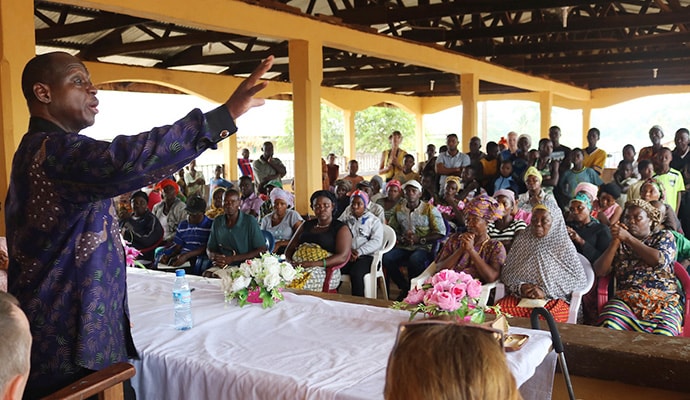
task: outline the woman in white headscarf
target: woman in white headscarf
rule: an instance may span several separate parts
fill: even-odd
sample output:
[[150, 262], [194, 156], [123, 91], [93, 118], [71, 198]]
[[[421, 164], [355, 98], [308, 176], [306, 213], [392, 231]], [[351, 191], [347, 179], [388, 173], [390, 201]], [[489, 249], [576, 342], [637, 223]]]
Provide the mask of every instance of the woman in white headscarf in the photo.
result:
[[260, 226], [262, 230], [267, 230], [274, 236], [275, 242], [275, 254], [282, 254], [293, 234], [302, 223], [304, 219], [291, 207], [294, 207], [292, 195], [284, 190], [279, 188], [273, 188], [270, 193], [270, 197], [273, 207], [273, 211], [262, 218]]
[[572, 291], [584, 287], [586, 283], [586, 276], [574, 245], [569, 238], [563, 218], [558, 209], [552, 211], [543, 204], [537, 204], [532, 210], [531, 222], [529, 228], [515, 238], [501, 273], [501, 280], [506, 286], [510, 294], [497, 302], [503, 312], [520, 317], [530, 317], [531, 308], [518, 307], [521, 298], [540, 299], [548, 300], [545, 306], [558, 322], [566, 322], [568, 317], [570, 296]]

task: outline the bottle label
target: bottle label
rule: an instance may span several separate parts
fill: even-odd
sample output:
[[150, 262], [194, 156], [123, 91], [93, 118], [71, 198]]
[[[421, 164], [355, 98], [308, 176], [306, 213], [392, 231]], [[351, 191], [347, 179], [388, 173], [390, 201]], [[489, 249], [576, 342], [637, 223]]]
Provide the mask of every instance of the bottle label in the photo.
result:
[[189, 291], [177, 291], [173, 292], [173, 299], [175, 303], [180, 304], [191, 304], [191, 292]]

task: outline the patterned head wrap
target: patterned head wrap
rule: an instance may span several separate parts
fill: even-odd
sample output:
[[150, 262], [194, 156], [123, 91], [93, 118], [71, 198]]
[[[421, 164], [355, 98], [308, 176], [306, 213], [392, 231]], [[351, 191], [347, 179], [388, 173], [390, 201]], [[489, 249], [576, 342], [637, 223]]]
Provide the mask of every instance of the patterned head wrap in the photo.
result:
[[359, 197], [362, 201], [364, 204], [365, 209], [367, 207], [369, 202], [369, 198], [365, 191], [359, 190], [355, 190], [352, 194], [350, 198], [351, 198], [351, 202], [355, 197]]
[[393, 179], [394, 180], [390, 180], [386, 185], [386, 192], [389, 187], [394, 186], [398, 187], [398, 189], [402, 190], [402, 186], [399, 180]]
[[526, 171], [523, 178], [526, 182], [528, 176], [533, 176], [537, 177], [538, 183], [539, 181], [540, 185], [543, 179], [542, 175], [539, 171], [538, 169], [533, 166], [530, 166]]
[[649, 184], [655, 186], [659, 192], [660, 196], [659, 200], [664, 202], [665, 198], [665, 192], [663, 187], [659, 181], [653, 178], [648, 178], [640, 187], [640, 191], [641, 193], [642, 186]]
[[597, 198], [598, 188], [597, 186], [591, 183], [587, 182], [580, 182], [576, 187], [574, 193], [578, 193], [583, 192], [588, 196], [589, 196], [590, 202], [591, 203]]
[[489, 222], [493, 222], [503, 217], [504, 207], [494, 198], [482, 194], [474, 197], [466, 203], [464, 210], [465, 215], [473, 215], [481, 218]]
[[276, 187], [271, 191], [269, 196], [272, 204], [275, 204], [275, 200], [282, 200], [287, 203], [289, 207], [294, 207], [293, 195], [280, 188]]
[[590, 212], [592, 209], [592, 201], [589, 196], [588, 194], [583, 191], [576, 193], [575, 198], [574, 198], [569, 202], [571, 203], [577, 201], [583, 203], [583, 204]]
[[444, 185], [444, 190], [446, 186], [447, 188], [448, 183], [451, 182], [455, 182], [459, 191], [462, 185], [459, 177], [453, 175], [449, 175], [448, 177], [447, 175]]
[[659, 210], [648, 202], [644, 200], [640, 199], [636, 199], [625, 202], [625, 206], [626, 212], [629, 207], [638, 207], [644, 210], [650, 219], [652, 223], [652, 228], [655, 228], [661, 221], [661, 214]]

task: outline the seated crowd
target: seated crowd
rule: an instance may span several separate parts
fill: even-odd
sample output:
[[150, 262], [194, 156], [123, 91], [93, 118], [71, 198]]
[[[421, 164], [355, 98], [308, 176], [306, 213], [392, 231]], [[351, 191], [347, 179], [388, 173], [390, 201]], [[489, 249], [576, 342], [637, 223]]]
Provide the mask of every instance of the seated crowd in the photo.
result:
[[[688, 263], [690, 243], [682, 232], [690, 227], [690, 204], [685, 195], [685, 181], [690, 182], [688, 130], [677, 130], [674, 150], [658, 145], [663, 131], [655, 125], [650, 131], [652, 146], [643, 148], [636, 159], [633, 145], [623, 147], [623, 158], [611, 179], [603, 178], [606, 152], [596, 146], [601, 134], [597, 128], [588, 130], [588, 147], [571, 149], [560, 143], [561, 129], [554, 125], [533, 151], [531, 136], [509, 132], [504, 143], [488, 142], [484, 154], [479, 137], [471, 138], [469, 153], [460, 152], [458, 136], [451, 133], [437, 156], [434, 144], [427, 147], [427, 160], [416, 165], [414, 156], [401, 149], [402, 133], [395, 131], [389, 137], [391, 148], [382, 153], [378, 174], [368, 180], [360, 175], [357, 160], [350, 160], [343, 175], [333, 154], [323, 161], [324, 189], [314, 193], [309, 204], [317, 217], [306, 220], [294, 210], [294, 196], [281, 187], [286, 168], [272, 155], [273, 145], [265, 142], [257, 179], [249, 175], [241, 176], [236, 191], [217, 168], [208, 208], [198, 194], [189, 194], [173, 179], [166, 179], [155, 188], [162, 200], [148, 212], [149, 197], [142, 191], [131, 195], [132, 214], [122, 213], [123, 236], [156, 264], [179, 266], [191, 261], [191, 272], [210, 275], [217, 268], [240, 263], [267, 250], [265, 235], [272, 235], [276, 253], [310, 272], [298, 287], [310, 290], [336, 291], [342, 274], [350, 275], [353, 295], [364, 296], [364, 277], [370, 270], [374, 253], [383, 247], [383, 224], [395, 230], [396, 245], [381, 258], [386, 278], [396, 284], [399, 302], [409, 293], [410, 283], [433, 263], [437, 271], [446, 268], [467, 272], [484, 283], [499, 281], [505, 285], [507, 296], [496, 300], [503, 310], [515, 316], [528, 316], [530, 309], [520, 306], [520, 298], [543, 299], [557, 321], [567, 321], [572, 293], [587, 286], [585, 269], [592, 268], [598, 277], [611, 276], [617, 281], [608, 303], [598, 305], [597, 283], [583, 299], [579, 322], [616, 329], [677, 335], [681, 332], [684, 296], [675, 276], [674, 262]], [[153, 258], [151, 246], [160, 247]]]

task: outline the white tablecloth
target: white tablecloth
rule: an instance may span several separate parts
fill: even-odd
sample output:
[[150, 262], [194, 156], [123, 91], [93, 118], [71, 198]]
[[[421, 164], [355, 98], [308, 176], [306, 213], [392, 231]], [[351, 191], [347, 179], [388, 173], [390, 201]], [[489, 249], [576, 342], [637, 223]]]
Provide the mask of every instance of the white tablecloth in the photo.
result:
[[[222, 291], [215, 280], [191, 277], [194, 328], [188, 331], [176, 331], [173, 326], [172, 286], [175, 274], [133, 269], [129, 268], [128, 275], [130, 313], [133, 324], [133, 337], [141, 358], [134, 362], [137, 372], [133, 382], [139, 400], [168, 399], [382, 399], [387, 359], [395, 340], [398, 324], [408, 319], [408, 312], [325, 300], [316, 297], [285, 293], [285, 300], [268, 310], [255, 303], [241, 308], [234, 303], [224, 303]], [[531, 337], [522, 350], [506, 354], [519, 386], [527, 381], [550, 352], [551, 340], [548, 332], [510, 328], [516, 333], [527, 333]], [[542, 364], [542, 378], [553, 379], [553, 362]], [[540, 381], [537, 391], [543, 390]]]

